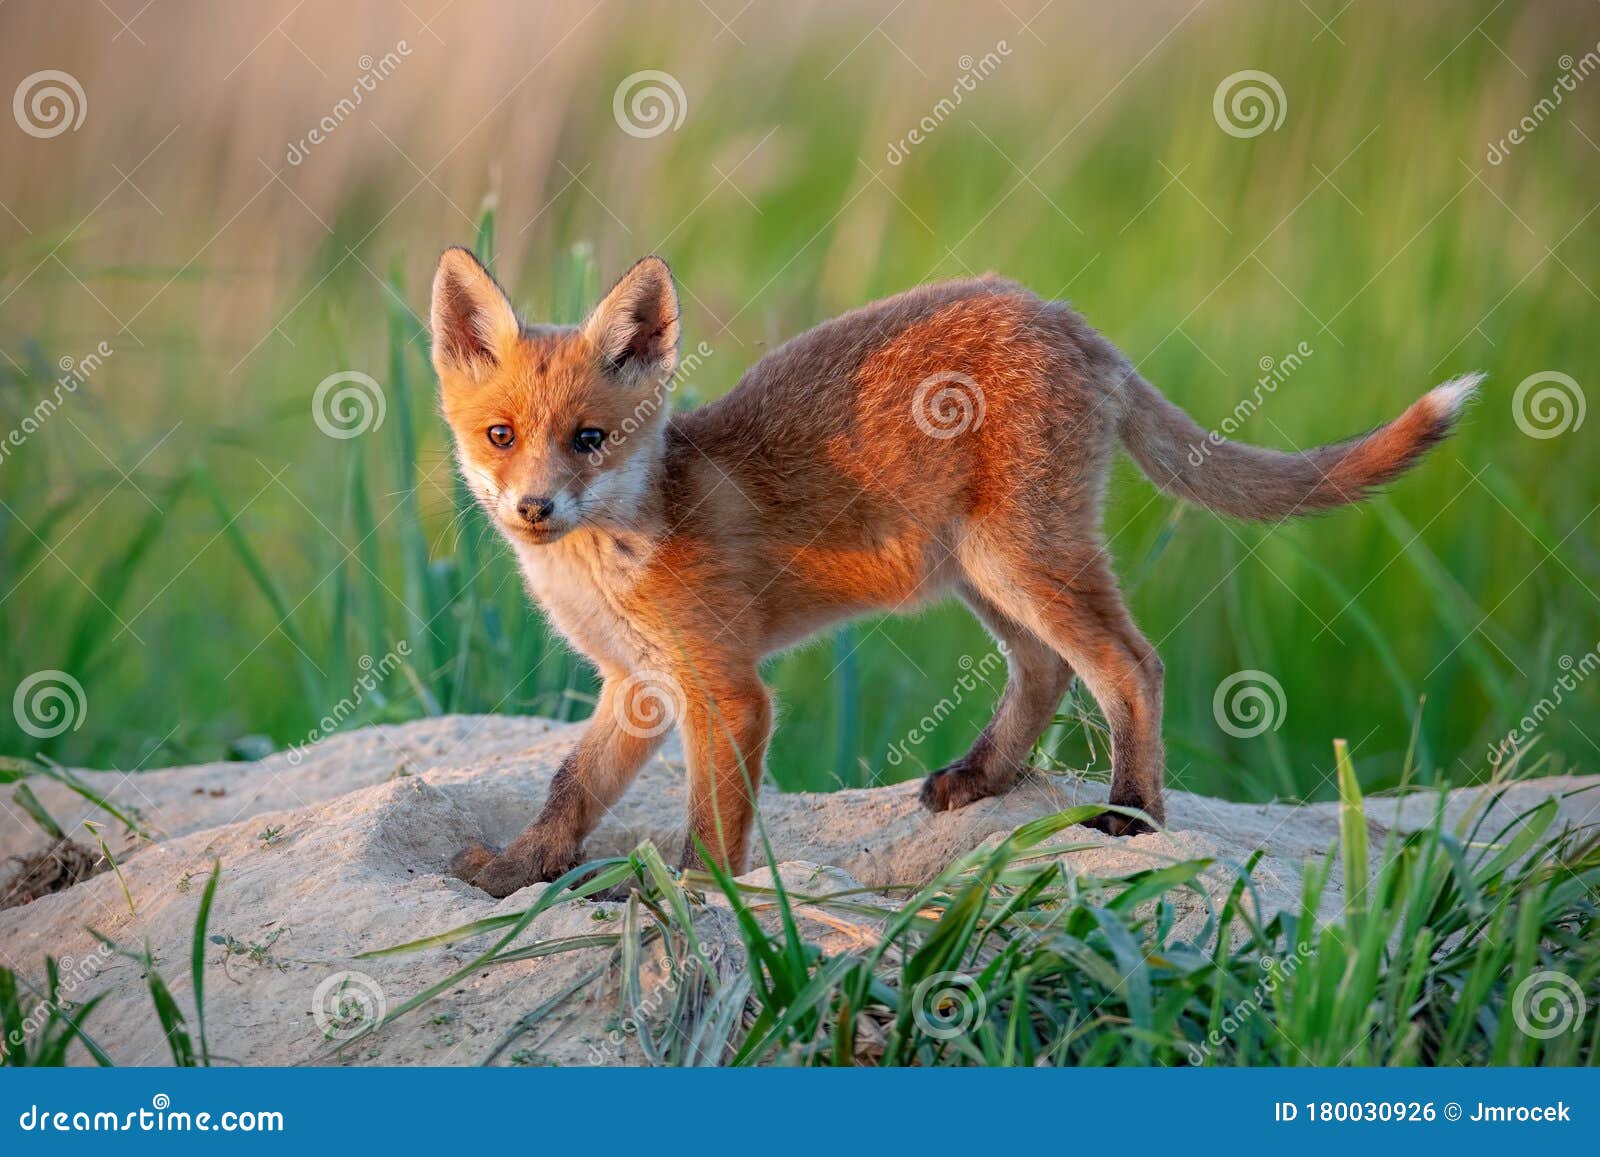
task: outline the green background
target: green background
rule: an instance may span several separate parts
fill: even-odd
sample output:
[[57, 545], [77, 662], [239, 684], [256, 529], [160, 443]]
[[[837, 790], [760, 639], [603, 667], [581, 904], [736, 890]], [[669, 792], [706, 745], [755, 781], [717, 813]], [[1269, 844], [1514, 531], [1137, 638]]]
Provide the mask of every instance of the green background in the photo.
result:
[[[1331, 739], [1347, 737], [1368, 789], [1441, 775], [1466, 783], [1491, 774], [1488, 751], [1600, 643], [1596, 418], [1541, 438], [1518, 426], [1514, 392], [1529, 375], [1557, 371], [1593, 391], [1600, 261], [1600, 76], [1600, 9], [1591, 4], [1284, 4], [751, 6], [454, 4], [438, 14], [379, 3], [220, 15], [203, 5], [160, 4], [125, 27], [102, 10], [12, 0], [0, 60], [6, 91], [46, 67], [71, 72], [88, 102], [82, 127], [43, 140], [0, 118], [0, 428], [18, 430], [72, 359], [108, 343], [106, 363], [0, 463], [0, 692], [45, 669], [69, 672], [85, 691], [78, 728], [41, 741], [0, 710], [0, 752], [124, 769], [241, 755], [301, 741], [402, 638], [411, 658], [345, 725], [444, 711], [586, 715], [593, 676], [540, 627], [502, 547], [457, 492], [418, 317], [438, 250], [486, 234], [496, 269], [529, 319], [571, 321], [640, 253], [661, 252], [681, 280], [687, 348], [713, 349], [681, 394], [704, 400], [727, 390], [764, 349], [841, 310], [926, 280], [994, 270], [1075, 305], [1204, 426], [1218, 426], [1301, 343], [1311, 351], [1238, 427], [1237, 437], [1287, 449], [1338, 439], [1388, 419], [1434, 383], [1474, 369], [1490, 375], [1459, 436], [1369, 506], [1276, 527], [1235, 524], [1176, 506], [1120, 461], [1110, 487], [1106, 529], [1136, 616], [1167, 662], [1168, 781], [1237, 799], [1333, 796]], [[820, 788], [907, 777], [961, 754], [989, 713], [993, 692], [969, 694], [894, 767], [886, 757], [993, 647], [963, 609], [945, 604], [902, 619], [866, 619], [770, 663], [782, 715], [770, 767], [784, 786]], [[1521, 743], [1523, 770], [1592, 770], [1600, 739], [1600, 679], [1565, 690]], [[319, 381], [354, 369], [381, 383], [384, 423], [349, 441], [320, 433], [310, 403]], [[1284, 93], [1281, 125], [1248, 138], [1222, 131], [1212, 101], [1224, 79], [1247, 68], [1271, 73]], [[667, 71], [683, 90], [681, 125], [647, 138], [624, 133], [613, 110], [618, 87], [644, 69]], [[1283, 689], [1275, 730], [1238, 738], [1217, 725], [1213, 694], [1239, 670], [1266, 671]], [[1091, 710], [1069, 701], [1041, 759], [1103, 775], [1108, 755]], [[404, 40], [407, 54], [350, 110], [334, 112], [369, 67]], [[326, 116], [335, 126], [294, 165], [288, 149]], [[1527, 116], [1534, 129], [1492, 164], [1488, 151]], [[934, 127], [895, 164], [887, 152], [926, 117]], [[988, 53], [997, 64], [938, 111]]]

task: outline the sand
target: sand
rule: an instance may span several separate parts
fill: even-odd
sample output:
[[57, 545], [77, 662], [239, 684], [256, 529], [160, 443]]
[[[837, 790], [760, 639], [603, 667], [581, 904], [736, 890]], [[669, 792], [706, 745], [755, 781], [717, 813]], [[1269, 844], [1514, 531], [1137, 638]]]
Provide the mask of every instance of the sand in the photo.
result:
[[[46, 953], [62, 962], [64, 997], [77, 1003], [107, 992], [86, 1027], [120, 1065], [172, 1063], [137, 963], [102, 949], [90, 927], [133, 949], [147, 945], [182, 1008], [191, 1012], [190, 947], [197, 907], [214, 858], [223, 864], [209, 931], [230, 943], [210, 946], [206, 969], [206, 1021], [211, 1048], [222, 1064], [481, 1064], [517, 1020], [608, 958], [608, 949], [591, 949], [482, 969], [423, 1008], [330, 1057], [328, 1009], [396, 1005], [465, 964], [491, 943], [487, 936], [403, 956], [357, 961], [360, 954], [530, 906], [542, 884], [497, 901], [447, 874], [450, 856], [474, 838], [504, 845], [535, 815], [557, 765], [583, 725], [499, 716], [455, 716], [339, 734], [305, 750], [297, 763], [284, 752], [255, 763], [227, 762], [151, 771], [78, 773], [103, 796], [138, 813], [157, 840], [139, 841], [64, 786], [39, 776], [28, 782], [65, 829], [85, 839], [81, 820], [102, 820], [120, 867], [0, 914], [0, 961], [40, 983]], [[916, 782], [826, 794], [763, 793], [762, 815], [785, 881], [814, 892], [921, 882], [963, 852], [1000, 838], [1029, 819], [1106, 798], [1102, 783], [1032, 774], [1010, 793], [953, 813], [931, 815], [918, 806]], [[1056, 837], [1072, 870], [1105, 874], [1202, 855], [1238, 864], [1257, 848], [1267, 851], [1255, 874], [1264, 907], [1294, 906], [1303, 864], [1323, 858], [1338, 834], [1336, 805], [1246, 805], [1172, 792], [1168, 830], [1122, 841], [1076, 826]], [[602, 979], [501, 1054], [496, 1063], [641, 1063], [637, 1043], [617, 1027], [618, 987]], [[588, 855], [622, 854], [649, 838], [674, 863], [683, 841], [684, 780], [679, 749], [671, 744], [650, 764], [587, 844]], [[616, 904], [561, 904], [534, 923], [528, 939], [591, 933], [615, 916]], [[829, 952], [872, 941], [874, 923], [817, 914], [805, 928]], [[1515, 785], [1497, 806], [1508, 815], [1545, 797], [1600, 784], [1600, 777], [1535, 780]], [[39, 851], [50, 840], [15, 807], [0, 825], [0, 858]], [[1369, 801], [1369, 815], [1403, 828], [1428, 823], [1436, 800]], [[742, 957], [726, 915], [708, 907], [708, 935], [728, 945], [722, 966], [736, 969]], [[1600, 822], [1600, 792], [1563, 800], [1564, 818], [1576, 825]], [[1463, 788], [1448, 799], [1451, 816], [1466, 815], [1483, 793]], [[1336, 873], [1325, 903], [1337, 907], [1343, 884]], [[1224, 889], [1232, 876], [1218, 868], [1214, 887]], [[771, 881], [766, 867], [744, 879]]]

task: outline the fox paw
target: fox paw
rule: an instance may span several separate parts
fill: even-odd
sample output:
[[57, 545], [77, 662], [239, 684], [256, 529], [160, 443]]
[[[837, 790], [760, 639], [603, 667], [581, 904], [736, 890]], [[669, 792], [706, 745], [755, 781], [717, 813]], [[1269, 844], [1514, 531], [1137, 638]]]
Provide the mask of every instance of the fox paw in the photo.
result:
[[473, 841], [456, 854], [452, 859], [449, 868], [451, 875], [471, 884], [480, 871], [499, 855], [499, 851], [479, 841]]
[[460, 852], [453, 863], [453, 869], [458, 877], [496, 898], [502, 898], [535, 883], [553, 881], [578, 865], [580, 859], [576, 849], [552, 844], [536, 848], [531, 854], [522, 853], [514, 847], [496, 855], [481, 844], [474, 844]]
[[959, 762], [927, 775], [920, 793], [920, 801], [928, 810], [936, 812], [956, 810], [996, 793], [989, 784], [987, 775], [980, 769]]
[[1151, 833], [1156, 830], [1152, 824], [1143, 819], [1112, 812], [1106, 812], [1083, 822], [1083, 826], [1092, 828], [1112, 837], [1125, 837]]

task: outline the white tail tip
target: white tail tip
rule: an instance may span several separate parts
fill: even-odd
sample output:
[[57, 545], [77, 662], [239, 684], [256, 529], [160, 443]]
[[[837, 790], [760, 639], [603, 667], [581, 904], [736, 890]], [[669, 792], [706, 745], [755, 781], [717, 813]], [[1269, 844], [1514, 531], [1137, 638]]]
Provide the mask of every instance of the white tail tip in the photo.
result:
[[1433, 402], [1440, 417], [1454, 419], [1466, 405], [1475, 398], [1479, 386], [1486, 376], [1483, 372], [1474, 372], [1448, 381], [1432, 389], [1427, 396]]

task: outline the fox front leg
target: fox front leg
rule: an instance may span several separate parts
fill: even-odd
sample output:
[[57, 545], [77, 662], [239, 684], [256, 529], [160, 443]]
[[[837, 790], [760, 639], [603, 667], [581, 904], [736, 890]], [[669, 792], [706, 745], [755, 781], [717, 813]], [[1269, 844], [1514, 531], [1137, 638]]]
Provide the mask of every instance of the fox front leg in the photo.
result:
[[607, 676], [587, 730], [559, 767], [539, 816], [502, 852], [496, 853], [479, 843], [459, 853], [452, 867], [458, 876], [499, 898], [534, 883], [553, 880], [580, 863], [583, 842], [629, 785], [648, 758], [659, 748], [671, 726], [661, 726], [657, 715], [641, 715], [641, 705], [625, 677]]
[[723, 684], [710, 698], [688, 705], [682, 727], [689, 774], [688, 834], [682, 861], [684, 868], [704, 868], [702, 850], [733, 876], [746, 869], [748, 840], [772, 724], [771, 698], [753, 671], [749, 678]]

